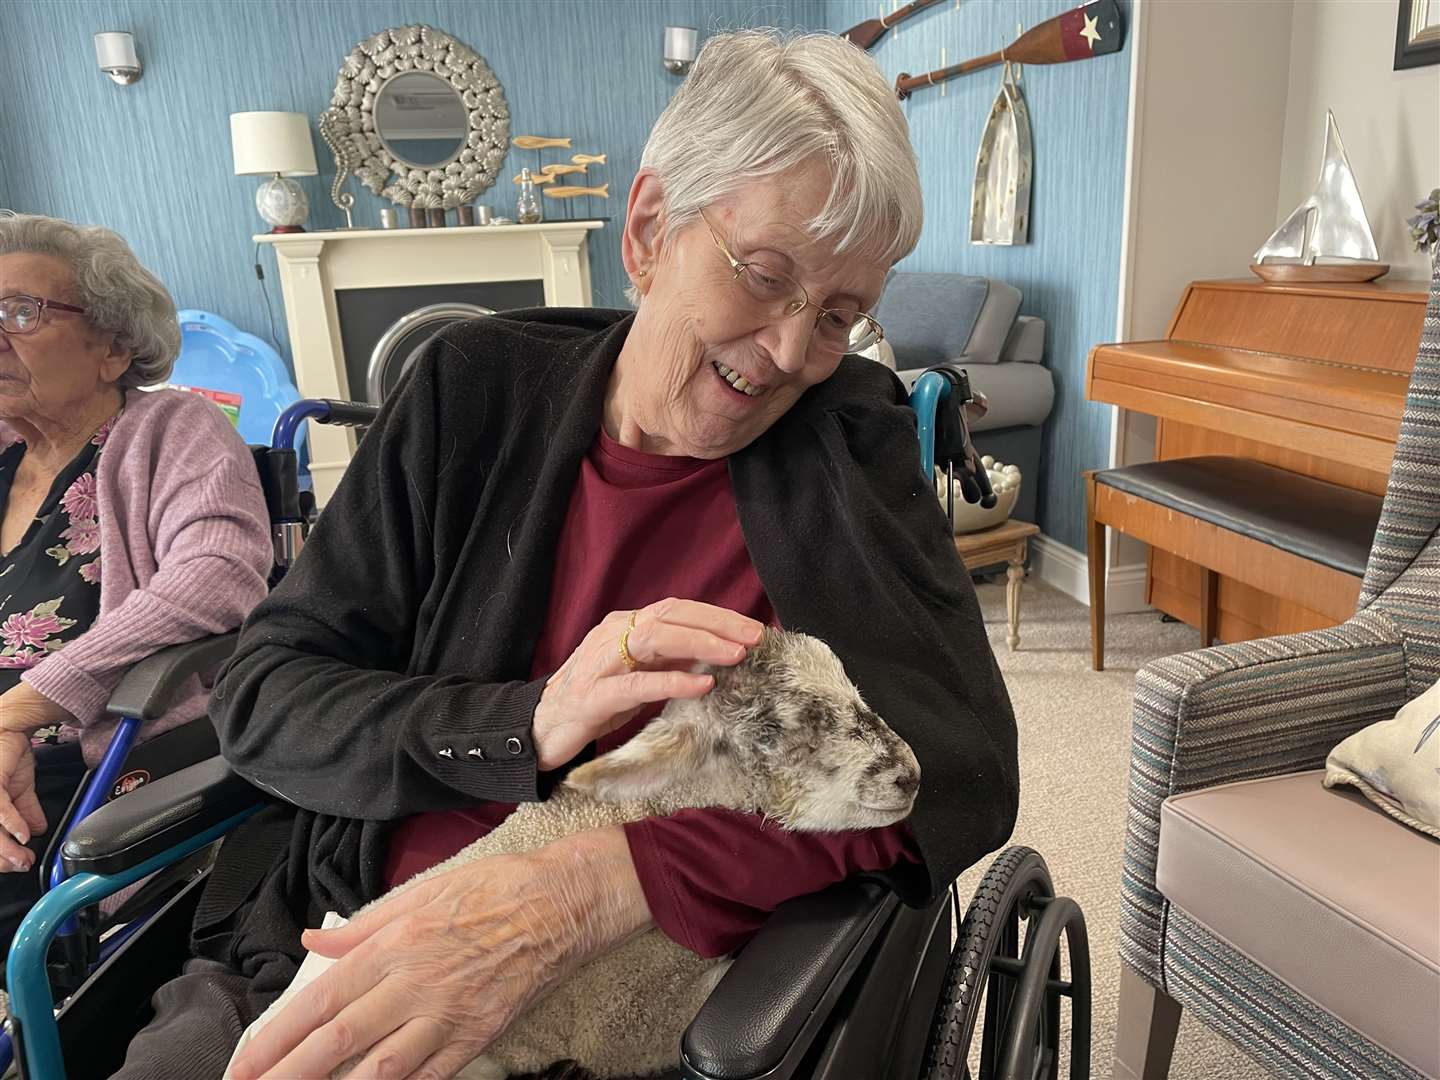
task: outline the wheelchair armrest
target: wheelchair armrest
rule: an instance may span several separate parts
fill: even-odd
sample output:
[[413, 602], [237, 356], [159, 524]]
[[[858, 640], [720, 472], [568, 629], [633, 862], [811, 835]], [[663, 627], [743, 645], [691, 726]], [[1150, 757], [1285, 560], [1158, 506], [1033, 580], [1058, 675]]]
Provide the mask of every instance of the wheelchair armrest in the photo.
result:
[[165, 648], [130, 667], [115, 688], [106, 706], [110, 714], [147, 721], [160, 716], [171, 704], [176, 693], [190, 676], [206, 671], [224, 662], [234, 650], [239, 633], [231, 632]]
[[217, 756], [168, 775], [103, 806], [75, 826], [63, 845], [62, 856], [68, 873], [113, 874], [136, 865], [220, 823], [267, 798], [259, 790], [231, 770], [223, 758]]
[[699, 1011], [682, 1038], [681, 1069], [686, 1080], [787, 1080], [798, 1066], [843, 990], [899, 903], [894, 893], [880, 881], [856, 878], [819, 893], [796, 899], [780, 906], [741, 953]]

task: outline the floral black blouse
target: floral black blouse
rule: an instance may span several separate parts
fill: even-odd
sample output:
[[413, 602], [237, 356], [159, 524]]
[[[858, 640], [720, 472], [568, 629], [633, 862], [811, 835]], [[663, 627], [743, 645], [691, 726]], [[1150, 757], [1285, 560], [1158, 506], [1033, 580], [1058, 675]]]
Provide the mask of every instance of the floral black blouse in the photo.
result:
[[[22, 673], [88, 630], [99, 615], [101, 561], [96, 476], [105, 441], [119, 413], [98, 430], [77, 456], [57, 476], [28, 529], [13, 550], [0, 554], [0, 694], [16, 685]], [[0, 514], [8, 503], [11, 487], [26, 449], [23, 440], [0, 449]], [[53, 737], [49, 728], [35, 734], [40, 739]]]

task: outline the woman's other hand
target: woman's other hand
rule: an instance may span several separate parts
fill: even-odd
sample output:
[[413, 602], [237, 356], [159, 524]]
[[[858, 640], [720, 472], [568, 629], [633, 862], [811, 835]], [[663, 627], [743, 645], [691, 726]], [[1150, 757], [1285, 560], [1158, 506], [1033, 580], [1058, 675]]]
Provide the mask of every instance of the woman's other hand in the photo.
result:
[[0, 872], [28, 872], [34, 864], [34, 854], [26, 847], [32, 836], [46, 831], [48, 824], [35, 791], [35, 762], [28, 734], [10, 731], [0, 732], [0, 829]]
[[0, 696], [0, 873], [29, 872], [36, 857], [26, 846], [34, 835], [45, 833], [48, 825], [35, 790], [35, 764], [29, 733], [44, 727], [74, 719], [67, 711], [22, 681]]
[[[567, 762], [586, 745], [625, 724], [644, 704], [704, 696], [714, 685], [714, 677], [689, 671], [697, 662], [725, 667], [739, 663], [763, 635], [764, 625], [735, 611], [696, 601], [669, 598], [632, 612], [613, 612], [595, 626], [547, 683], [535, 712], [533, 730], [540, 771], [552, 770]], [[628, 628], [625, 648], [635, 666], [628, 669], [619, 646]]]
[[230, 1069], [235, 1080], [324, 1077], [352, 1058], [359, 1062], [349, 1075], [360, 1077], [438, 1077], [454, 1075], [500, 1035], [522, 1011], [580, 965], [646, 928], [652, 922], [621, 826], [576, 835], [531, 853], [486, 858], [423, 882], [337, 929], [305, 932], [305, 947], [338, 960], [265, 1025]]

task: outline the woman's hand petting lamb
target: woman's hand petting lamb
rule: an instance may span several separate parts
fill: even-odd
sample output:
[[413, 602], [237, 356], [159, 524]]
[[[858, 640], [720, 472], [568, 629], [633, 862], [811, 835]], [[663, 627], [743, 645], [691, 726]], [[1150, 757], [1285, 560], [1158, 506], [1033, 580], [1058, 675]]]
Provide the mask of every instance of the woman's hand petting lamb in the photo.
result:
[[621, 826], [582, 833], [526, 855], [489, 857], [422, 883], [334, 930], [307, 930], [302, 944], [320, 954], [341, 959], [263, 1029], [230, 1069], [232, 1079], [325, 1077], [352, 1058], [360, 1061], [350, 1074], [359, 1077], [450, 1077], [473, 1059], [527, 1007], [577, 967], [648, 927], [651, 919]]
[[[699, 698], [714, 686], [714, 676], [687, 670], [697, 663], [731, 667], [744, 659], [747, 649], [761, 642], [763, 623], [727, 609], [696, 601], [668, 598], [633, 612], [612, 612], [592, 630], [547, 683], [535, 712], [533, 734], [540, 770], [552, 770], [569, 761], [586, 745], [624, 725], [643, 705], [667, 700]], [[624, 661], [629, 655], [633, 670]]]

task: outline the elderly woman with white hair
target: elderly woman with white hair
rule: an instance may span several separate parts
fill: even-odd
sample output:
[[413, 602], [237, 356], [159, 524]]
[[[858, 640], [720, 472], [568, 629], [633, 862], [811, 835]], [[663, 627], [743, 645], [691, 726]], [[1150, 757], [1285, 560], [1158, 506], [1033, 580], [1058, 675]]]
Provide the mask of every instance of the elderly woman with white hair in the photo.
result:
[[[743, 32], [713, 36], [653, 129], [630, 193], [620, 248], [637, 311], [534, 309], [456, 325], [426, 347], [362, 444], [295, 568], [250, 619], [210, 707], [225, 755], [239, 773], [294, 805], [263, 811], [227, 841], [195, 922], [199, 956], [154, 996], [155, 1020], [132, 1042], [122, 1078], [218, 1075], [243, 1029], [292, 979], [306, 948], [341, 959], [258, 1032], [230, 1067], [233, 1078], [322, 1076], [357, 1055], [356, 1076], [452, 1076], [570, 970], [652, 924], [696, 953], [716, 957], [740, 947], [778, 904], [861, 872], [884, 873], [908, 902], [922, 903], [1009, 835], [1017, 805], [1015, 723], [973, 593], [919, 460], [914, 418], [893, 372], [852, 355], [882, 334], [871, 315], [891, 266], [915, 246], [923, 212], [914, 155], [894, 95], [869, 57], [834, 36]], [[751, 815], [706, 808], [583, 833], [526, 855], [487, 858], [412, 888], [341, 929], [307, 932], [331, 909], [346, 914], [483, 835], [523, 800], [543, 799], [570, 762], [625, 742], [670, 700], [707, 694], [714, 680], [694, 667], [738, 664], [769, 623], [827, 640], [871, 705], [912, 747], [922, 766], [915, 812], [902, 826], [845, 833], [789, 833]]]
[[[0, 874], [0, 945], [6, 946], [40, 891], [34, 867], [88, 765], [97, 763], [115, 727], [103, 706], [127, 666], [165, 646], [234, 629], [265, 591], [271, 557], [267, 514], [253, 463], [243, 442], [219, 410], [196, 395], [170, 390], [139, 394], [138, 387], [165, 381], [179, 351], [180, 333], [171, 296], [115, 233], [42, 216], [0, 214]], [[142, 740], [205, 714], [206, 690], [196, 679], [168, 713], [142, 728]]]

